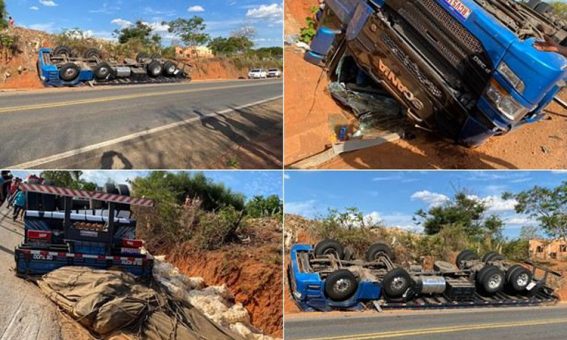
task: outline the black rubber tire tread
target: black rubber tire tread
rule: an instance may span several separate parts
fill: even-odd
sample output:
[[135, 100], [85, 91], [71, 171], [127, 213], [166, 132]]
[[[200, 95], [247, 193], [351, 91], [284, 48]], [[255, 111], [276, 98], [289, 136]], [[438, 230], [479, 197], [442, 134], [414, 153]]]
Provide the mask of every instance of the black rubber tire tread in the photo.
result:
[[[176, 69], [177, 71], [177, 67], [173, 62], [169, 61], [166, 61], [164, 64], [163, 69], [163, 73], [167, 76], [173, 76], [175, 72]], [[173, 68], [173, 71], [170, 71], [171, 68]]]
[[[529, 270], [524, 267], [520, 265], [515, 265], [510, 268], [506, 275], [506, 282], [514, 291], [519, 292], [523, 292], [532, 279], [532, 274]], [[523, 274], [528, 274], [528, 280], [526, 286], [521, 286], [517, 284], [518, 277]]]
[[[97, 80], [105, 80], [110, 79], [113, 75], [113, 71], [111, 66], [106, 62], [101, 62], [94, 67], [93, 71]], [[100, 73], [103, 68], [104, 68], [108, 69], [108, 73], [105, 75]]]
[[461, 267], [461, 261], [465, 261], [474, 260], [478, 259], [478, 255], [472, 250], [468, 249], [464, 249], [466, 250], [462, 250], [457, 256], [456, 259], [456, 263], [455, 263], [459, 269], [463, 269]]
[[147, 66], [147, 73], [149, 76], [154, 78], [160, 76], [163, 72], [163, 67], [160, 62], [156, 60], [152, 60]]
[[[59, 77], [65, 81], [72, 81], [78, 78], [80, 74], [80, 70], [81, 71], [79, 66], [73, 63], [69, 63], [62, 65], [60, 69], [59, 70]], [[65, 73], [66, 70], [70, 69], [71, 68], [72, 68], [76, 70], [76, 75], [72, 77], [68, 77]]]
[[[410, 288], [412, 284], [412, 280], [408, 272], [404, 269], [399, 267], [392, 270], [385, 275], [382, 281], [382, 285], [384, 290], [385, 295], [389, 298], [393, 299], [397, 299], [403, 297], [403, 294]], [[397, 289], [391, 286], [391, 285], [395, 278], [402, 278], [405, 280], [405, 284], [401, 288]]]
[[53, 50], [52, 54], [55, 56], [65, 55], [69, 57], [73, 56], [73, 52], [71, 48], [67, 46], [61, 45], [63, 46], [58, 46]]
[[83, 57], [87, 59], [94, 58], [102, 58], [102, 54], [100, 50], [96, 48], [90, 48], [86, 50], [85, 50], [83, 54]]
[[[356, 292], [358, 288], [358, 282], [356, 278], [353, 273], [348, 270], [344, 269], [340, 269], [328, 275], [325, 281], [325, 287], [324, 287], [327, 297], [334, 301], [341, 302], [347, 300], [353, 296]], [[338, 291], [334, 290], [336, 282], [340, 280], [347, 280], [350, 284], [347, 290], [343, 292]]]
[[338, 241], [330, 239], [326, 239], [317, 243], [314, 249], [314, 253], [315, 257], [319, 257], [326, 256], [330, 252], [336, 253], [339, 258], [342, 259], [344, 255], [344, 248]]
[[382, 253], [386, 254], [393, 262], [395, 260], [395, 256], [393, 251], [390, 246], [384, 243], [375, 243], [370, 246], [367, 251], [365, 255], [365, 257], [366, 261], [371, 262], [375, 261], [378, 254]]
[[497, 252], [493, 251], [491, 251], [487, 253], [482, 257], [482, 262], [486, 263], [488, 262], [501, 260], [505, 260], [505, 257]]
[[[505, 284], [505, 274], [498, 267], [491, 265], [482, 268], [478, 273], [477, 278], [477, 282], [482, 288], [485, 292], [492, 295], [502, 290]], [[491, 289], [488, 285], [490, 277], [497, 274], [500, 275], [502, 280], [500, 286], [495, 289]]]
[[115, 185], [112, 183], [106, 183], [104, 187], [104, 191], [105, 193], [114, 194], [119, 194], [119, 192]]
[[120, 184], [116, 187], [118, 187], [119, 194], [122, 195], [126, 196], [130, 196], [130, 191], [128, 186], [124, 184]]

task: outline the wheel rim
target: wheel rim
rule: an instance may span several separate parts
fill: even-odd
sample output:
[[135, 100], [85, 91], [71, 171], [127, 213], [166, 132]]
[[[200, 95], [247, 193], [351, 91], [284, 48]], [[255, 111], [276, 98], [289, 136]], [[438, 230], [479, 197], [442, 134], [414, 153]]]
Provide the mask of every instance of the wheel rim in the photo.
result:
[[99, 74], [101, 77], [105, 77], [107, 76], [109, 72], [108, 68], [104, 67], [99, 70]]
[[350, 289], [351, 285], [350, 281], [346, 279], [338, 279], [334, 286], [334, 290], [339, 293], [344, 293], [348, 291]]
[[400, 277], [395, 277], [397, 278], [394, 278], [390, 286], [391, 286], [391, 288], [397, 291], [402, 289], [405, 285], [406, 282], [404, 278]]
[[529, 279], [529, 277], [527, 273], [523, 273], [519, 275], [516, 281], [516, 282], [519, 287], [523, 287], [527, 286]]
[[168, 70], [169, 73], [171, 74], [175, 72], [175, 67], [173, 66], [171, 66]]
[[161, 67], [157, 67], [155, 68], [154, 69], [153, 75], [154, 73], [154, 75], [158, 75], [160, 74], [162, 70]]
[[502, 282], [502, 278], [501, 275], [497, 274], [495, 274], [491, 276], [488, 281], [488, 287], [491, 289], [495, 289], [499, 288]]
[[73, 78], [75, 77], [77, 73], [75, 69], [71, 68], [69, 68], [64, 71], [64, 75], [68, 78]]

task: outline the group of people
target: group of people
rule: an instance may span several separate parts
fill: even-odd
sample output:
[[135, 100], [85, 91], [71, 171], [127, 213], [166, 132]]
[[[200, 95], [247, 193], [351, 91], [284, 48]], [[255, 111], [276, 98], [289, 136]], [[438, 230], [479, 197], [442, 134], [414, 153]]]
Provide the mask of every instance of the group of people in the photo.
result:
[[25, 193], [21, 190], [20, 186], [22, 182], [23, 182], [21, 178], [14, 178], [9, 171], [2, 171], [0, 178], [0, 207], [2, 207], [6, 201], [9, 209], [13, 207], [12, 217], [14, 221], [22, 217], [25, 210], [26, 204], [26, 197]]

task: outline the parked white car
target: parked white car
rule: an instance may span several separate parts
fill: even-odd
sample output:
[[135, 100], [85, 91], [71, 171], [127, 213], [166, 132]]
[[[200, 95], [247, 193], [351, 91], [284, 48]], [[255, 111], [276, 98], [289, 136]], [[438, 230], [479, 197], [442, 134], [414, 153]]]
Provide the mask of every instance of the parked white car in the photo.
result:
[[270, 78], [279, 78], [283, 75], [282, 74], [280, 70], [276, 68], [271, 68], [273, 69], [269, 69], [268, 72], [267, 77]]
[[248, 76], [249, 79], [264, 79], [268, 77], [268, 74], [266, 70], [262, 69], [253, 69], [249, 71]]

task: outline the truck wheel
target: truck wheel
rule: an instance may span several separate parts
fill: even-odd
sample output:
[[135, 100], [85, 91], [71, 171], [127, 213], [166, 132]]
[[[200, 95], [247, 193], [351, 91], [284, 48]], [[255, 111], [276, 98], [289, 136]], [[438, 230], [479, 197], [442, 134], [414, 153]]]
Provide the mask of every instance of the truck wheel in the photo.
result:
[[59, 46], [55, 48], [52, 53], [55, 56], [62, 56], [64, 55], [68, 57], [71, 57], [73, 53], [71, 48], [67, 46]]
[[89, 48], [83, 53], [83, 57], [87, 59], [96, 58], [101, 58], [102, 56], [101, 51], [95, 48]]
[[149, 55], [147, 53], [141, 52], [139, 53], [138, 53], [136, 57], [136, 61], [139, 63], [142, 63], [144, 59], [150, 58], [149, 57]]
[[339, 242], [330, 239], [326, 239], [317, 243], [314, 249], [314, 253], [315, 257], [320, 257], [325, 256], [331, 254], [336, 254], [339, 259], [343, 258], [344, 252], [344, 248]]
[[73, 63], [67, 63], [62, 66], [59, 70], [59, 74], [60, 78], [66, 81], [72, 81], [79, 77], [80, 71], [80, 67], [77, 65]]
[[501, 291], [505, 283], [505, 276], [503, 272], [497, 267], [492, 265], [488, 265], [481, 269], [477, 274], [477, 282], [482, 288], [485, 292], [491, 295]]
[[326, 279], [325, 284], [325, 292], [328, 297], [334, 301], [341, 302], [347, 300], [352, 297], [355, 293], [358, 287], [358, 283], [353, 273], [346, 269], [343, 269], [330, 273]]
[[479, 259], [477, 254], [473, 251], [469, 249], [465, 249], [458, 254], [456, 260], [456, 264], [459, 269], [463, 269], [464, 265], [462, 262], [464, 261], [468, 261], [477, 260]]
[[164, 65], [164, 72], [166, 76], [173, 76], [177, 68], [175, 64], [174, 63], [170, 61], [166, 61]]
[[121, 185], [118, 185], [118, 191], [120, 195], [129, 196], [130, 196], [130, 192], [128, 186], [123, 184], [119, 184]]
[[111, 66], [107, 63], [106, 62], [102, 62], [98, 64], [97, 64], [94, 69], [93, 71], [95, 76], [98, 80], [106, 80], [110, 78], [112, 74], [112, 70]]
[[114, 194], [119, 194], [119, 192], [115, 185], [111, 183], [107, 183], [106, 185], [105, 183], [104, 191], [105, 193]]
[[410, 276], [406, 270], [402, 268], [395, 268], [386, 274], [383, 279], [382, 284], [385, 293], [387, 297], [394, 299], [401, 298], [408, 289], [412, 284], [412, 280]]
[[521, 265], [514, 265], [507, 270], [506, 276], [506, 280], [509, 286], [513, 288], [517, 292], [521, 292], [525, 290], [528, 285], [532, 280], [532, 273]]
[[147, 66], [147, 71], [149, 76], [154, 78], [159, 76], [162, 74], [163, 68], [163, 67], [159, 61], [155, 60], [152, 60]]
[[482, 262], [486, 263], [489, 262], [505, 260], [505, 257], [497, 252], [493, 251], [486, 253], [482, 258]]
[[371, 245], [368, 249], [365, 257], [368, 262], [372, 262], [376, 260], [381, 255], [385, 255], [391, 259], [392, 261], [396, 258], [391, 248], [387, 245], [383, 243], [376, 243], [372, 245]]

